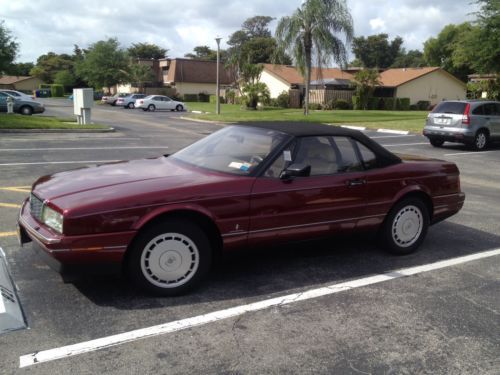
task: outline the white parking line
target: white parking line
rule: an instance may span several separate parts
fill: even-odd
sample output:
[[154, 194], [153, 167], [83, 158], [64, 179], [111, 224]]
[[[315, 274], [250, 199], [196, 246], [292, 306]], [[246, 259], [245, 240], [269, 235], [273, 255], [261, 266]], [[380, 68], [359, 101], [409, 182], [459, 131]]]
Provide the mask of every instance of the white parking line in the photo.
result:
[[481, 151], [465, 152], [455, 153], [443, 154], [446, 156], [451, 156], [468, 155], [479, 155], [479, 154], [495, 152], [495, 150], [490, 150], [492, 151]]
[[70, 150], [68, 151], [79, 150], [114, 150], [137, 149], [165, 149], [169, 146], [120, 146], [118, 147], [72, 147], [50, 148], [20, 148], [4, 149], [0, 149], [0, 151], [63, 151]]
[[123, 333], [53, 349], [39, 351], [19, 357], [20, 363], [19, 368], [26, 367], [41, 363], [69, 357], [143, 339], [188, 329], [242, 315], [246, 313], [262, 310], [270, 307], [279, 306], [321, 297], [365, 286], [431, 271], [499, 255], [500, 248], [492, 250], [424, 265], [406, 268], [386, 273], [319, 288], [296, 293], [217, 311], [202, 315]]
[[381, 146], [388, 147], [407, 146], [418, 145], [427, 145], [430, 143], [426, 142], [422, 142], [424, 143], [415, 143], [397, 144], [384, 144]]
[[388, 129], [378, 129], [377, 132], [382, 133], [390, 133], [394, 134], [405, 135], [409, 134], [409, 131], [396, 130]]
[[376, 136], [371, 136], [369, 137], [373, 139], [390, 138], [409, 137], [413, 137], [417, 135], [411, 134], [402, 135], [404, 134], [400, 135], [394, 135]]
[[95, 161], [66, 161], [44, 162], [37, 162], [15, 163], [4, 163], [0, 164], [0, 166], [14, 166], [35, 165], [41, 165], [62, 164], [86, 164], [105, 163], [118, 162], [123, 160], [99, 160]]

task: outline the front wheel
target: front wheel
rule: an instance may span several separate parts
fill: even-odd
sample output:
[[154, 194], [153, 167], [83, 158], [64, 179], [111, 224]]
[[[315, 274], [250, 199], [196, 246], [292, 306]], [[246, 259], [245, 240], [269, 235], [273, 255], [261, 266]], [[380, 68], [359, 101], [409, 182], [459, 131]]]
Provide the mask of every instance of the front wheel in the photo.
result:
[[195, 224], [186, 220], [169, 219], [154, 226], [141, 233], [130, 249], [131, 253], [127, 260], [129, 275], [138, 286], [147, 291], [159, 295], [170, 296], [182, 294], [190, 290], [200, 282], [208, 272], [212, 261], [212, 253], [209, 240], [204, 232]]
[[476, 134], [475, 138], [474, 139], [473, 146], [474, 150], [479, 151], [485, 150], [487, 148], [489, 139], [487, 133], [483, 130], [479, 130]]
[[135, 107], [134, 103], [129, 103], [127, 107], [129, 109], [134, 109]]
[[408, 198], [399, 202], [392, 208], [387, 216], [382, 229], [381, 235], [385, 249], [389, 252], [398, 255], [404, 255], [409, 254], [416, 250], [423, 241], [426, 235], [430, 220], [427, 206], [419, 198]]
[[183, 106], [179, 104], [179, 105], [176, 106], [176, 110], [179, 112], [183, 111]]
[[444, 144], [444, 140], [437, 138], [431, 138], [430, 140], [430, 144], [435, 147], [440, 147]]
[[151, 104], [148, 106], [148, 109], [149, 111], [154, 112], [156, 109], [155, 105]]
[[29, 106], [25, 106], [21, 107], [20, 111], [22, 115], [32, 115], [33, 111], [33, 109]]

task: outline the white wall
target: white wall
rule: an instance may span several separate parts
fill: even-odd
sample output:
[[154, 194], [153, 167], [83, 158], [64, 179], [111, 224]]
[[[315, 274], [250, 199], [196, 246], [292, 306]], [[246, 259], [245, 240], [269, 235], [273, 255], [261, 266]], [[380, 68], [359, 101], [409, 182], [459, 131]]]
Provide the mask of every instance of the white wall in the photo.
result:
[[265, 83], [269, 89], [271, 98], [275, 98], [284, 91], [288, 92], [290, 88], [288, 84], [283, 81], [265, 70], [262, 73], [259, 81]]
[[415, 104], [419, 101], [430, 101], [432, 105], [436, 104], [445, 99], [449, 100], [462, 99], [466, 99], [466, 87], [456, 80], [445, 73], [438, 71], [433, 72], [399, 86], [396, 94], [398, 98], [410, 98], [410, 103]]

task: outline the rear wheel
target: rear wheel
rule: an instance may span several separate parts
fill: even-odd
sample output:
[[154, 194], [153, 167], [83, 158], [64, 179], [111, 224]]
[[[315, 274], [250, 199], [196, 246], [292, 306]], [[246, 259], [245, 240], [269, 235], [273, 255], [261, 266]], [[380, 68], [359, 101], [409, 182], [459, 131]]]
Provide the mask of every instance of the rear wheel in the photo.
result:
[[428, 209], [424, 202], [417, 198], [408, 198], [399, 202], [391, 209], [384, 222], [381, 234], [385, 250], [396, 255], [402, 255], [409, 254], [416, 250], [425, 238], [430, 221]]
[[32, 107], [28, 106], [22, 106], [20, 109], [20, 113], [23, 115], [32, 115], [33, 111]]
[[487, 148], [489, 139], [487, 132], [483, 130], [479, 130], [476, 134], [476, 135], [474, 139], [473, 146], [474, 150], [481, 151]]
[[435, 147], [440, 147], [444, 144], [444, 140], [437, 138], [431, 138], [430, 140], [430, 144]]
[[203, 230], [190, 221], [178, 219], [169, 219], [154, 226], [141, 233], [132, 246], [130, 255], [127, 260], [127, 266], [130, 276], [137, 285], [149, 292], [160, 295], [169, 296], [182, 294], [190, 290], [200, 282], [209, 270], [212, 259], [212, 253], [209, 240]]
[[156, 109], [155, 105], [151, 104], [148, 106], [148, 109], [149, 111], [154, 112]]
[[183, 106], [179, 104], [179, 105], [176, 106], [176, 109], [178, 112], [183, 111]]

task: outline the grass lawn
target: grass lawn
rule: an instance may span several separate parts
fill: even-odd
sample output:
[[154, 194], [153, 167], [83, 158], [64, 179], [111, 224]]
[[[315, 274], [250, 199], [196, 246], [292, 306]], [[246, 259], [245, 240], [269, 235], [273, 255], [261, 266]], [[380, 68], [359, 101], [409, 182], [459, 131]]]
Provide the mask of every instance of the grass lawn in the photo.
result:
[[424, 111], [372, 111], [350, 110], [316, 111], [310, 111], [309, 116], [304, 116], [302, 109], [289, 109], [267, 108], [263, 110], [254, 111], [242, 109], [240, 105], [221, 104], [221, 115], [217, 116], [215, 113], [215, 104], [191, 102], [187, 104], [189, 110], [195, 110], [211, 113], [205, 114], [191, 114], [190, 116], [198, 119], [228, 122], [263, 121], [290, 121], [358, 125], [376, 129], [381, 128], [404, 130], [415, 132], [419, 132], [423, 129], [428, 112]]
[[87, 125], [78, 125], [74, 119], [67, 119], [35, 115], [31, 116], [25, 116], [17, 114], [10, 114], [0, 113], [0, 130], [3, 129], [75, 129], [92, 130], [99, 129], [104, 130], [110, 128], [107, 126], [97, 124]]

